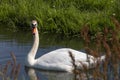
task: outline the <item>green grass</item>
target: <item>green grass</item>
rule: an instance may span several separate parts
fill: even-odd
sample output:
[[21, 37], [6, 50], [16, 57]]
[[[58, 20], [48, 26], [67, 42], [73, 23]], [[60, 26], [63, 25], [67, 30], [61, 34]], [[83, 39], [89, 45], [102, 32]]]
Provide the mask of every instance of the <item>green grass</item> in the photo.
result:
[[[0, 3], [0, 23], [4, 24], [9, 26], [9, 28], [13, 28], [28, 27], [32, 19], [37, 19], [39, 23], [39, 28], [42, 29], [43, 32], [47, 32], [63, 34], [68, 35], [79, 34], [82, 27], [86, 24], [88, 24], [90, 27], [92, 32], [101, 31], [102, 27], [103, 27], [106, 25], [109, 27], [113, 27], [113, 25], [111, 22], [110, 18], [112, 14], [116, 14], [117, 19], [120, 20], [119, 11], [120, 13], [119, 4], [120, 4], [119, 0], [1, 0]], [[18, 26], [20, 27], [15, 27]]]

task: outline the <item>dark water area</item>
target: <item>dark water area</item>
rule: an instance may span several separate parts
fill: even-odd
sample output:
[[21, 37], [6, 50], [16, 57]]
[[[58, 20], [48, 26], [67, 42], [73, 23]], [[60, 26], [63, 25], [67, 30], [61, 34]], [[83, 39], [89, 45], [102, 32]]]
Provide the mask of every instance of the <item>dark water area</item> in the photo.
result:
[[[18, 76], [18, 80], [30, 80], [31, 76], [30, 78], [31, 75], [33, 79], [31, 80], [38, 80], [36, 79], [41, 80], [73, 80], [74, 76], [74, 75], [69, 73], [63, 72], [57, 72], [43, 71], [32, 69], [28, 69], [27, 67], [27, 71], [24, 65], [24, 61], [26, 56], [27, 56], [27, 54], [31, 48], [32, 46], [33, 37], [32, 36], [31, 31], [19, 31], [15, 32], [11, 31], [1, 28], [0, 29], [0, 68], [3, 69], [7, 63], [8, 61], [12, 61], [12, 57], [10, 55], [11, 52], [14, 53], [14, 54], [16, 57], [17, 64], [20, 64], [20, 71]], [[73, 48], [74, 49], [81, 50], [82, 46], [83, 48], [83, 43], [77, 38], [78, 39], [68, 38], [66, 39], [54, 34], [55, 35], [51, 34], [53, 35], [47, 34], [39, 34], [40, 36], [40, 41], [39, 48], [37, 53], [36, 58], [41, 56], [46, 53], [53, 50], [65, 47]], [[8, 75], [10, 75], [10, 71], [11, 70], [7, 70], [9, 71], [7, 74]], [[0, 79], [1, 80], [1, 77]]]

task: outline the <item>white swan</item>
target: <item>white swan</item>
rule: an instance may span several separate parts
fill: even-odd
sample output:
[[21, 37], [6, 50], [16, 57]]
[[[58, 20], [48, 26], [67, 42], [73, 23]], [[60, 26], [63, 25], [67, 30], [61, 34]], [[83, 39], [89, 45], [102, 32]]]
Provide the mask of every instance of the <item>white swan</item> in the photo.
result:
[[37, 22], [38, 21], [34, 20], [32, 22], [32, 30], [34, 38], [34, 42], [32, 47], [30, 51], [27, 56], [26, 61], [26, 66], [40, 69], [49, 70], [65, 71], [71, 72], [74, 68], [73, 66], [71, 57], [69, 56], [69, 52], [71, 52], [75, 59], [75, 63], [77, 67], [77, 68], [82, 69], [84, 64], [88, 69], [90, 68], [94, 68], [98, 60], [101, 61], [105, 59], [105, 56], [102, 56], [98, 58], [94, 58], [94, 57], [90, 55], [86, 55], [88, 54], [72, 49], [68, 48], [63, 48], [55, 50], [45, 54], [39, 58], [35, 59], [35, 55], [36, 55], [39, 44], [39, 36], [37, 26]]

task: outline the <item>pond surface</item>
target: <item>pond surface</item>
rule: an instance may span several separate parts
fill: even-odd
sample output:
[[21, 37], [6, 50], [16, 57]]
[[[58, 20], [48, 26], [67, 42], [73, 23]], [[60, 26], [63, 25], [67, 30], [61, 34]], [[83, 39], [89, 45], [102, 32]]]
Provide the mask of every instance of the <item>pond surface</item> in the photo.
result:
[[[17, 64], [20, 64], [20, 71], [18, 76], [18, 80], [30, 80], [30, 77], [33, 80], [38, 80], [36, 79], [41, 80], [73, 80], [74, 77], [75, 76], [69, 73], [61, 72], [56, 72], [42, 71], [31, 69], [26, 68], [28, 69], [26, 69], [24, 65], [24, 60], [27, 54], [31, 48], [32, 46], [32, 40], [33, 40], [31, 32], [29, 30], [28, 32], [24, 31], [20, 32], [22, 31], [13, 32], [8, 30], [6, 30], [2, 28], [4, 27], [0, 28], [0, 68], [3, 69], [4, 69], [4, 68], [7, 63], [7, 62], [11, 60], [12, 62], [12, 57], [10, 55], [11, 52], [14, 53], [14, 54], [16, 57]], [[77, 50], [81, 50], [82, 46], [83, 48], [83, 43], [77, 38], [78, 39], [68, 38], [64, 38], [54, 34], [49, 35], [47, 34], [39, 34], [40, 36], [40, 41], [39, 48], [37, 53], [36, 58], [41, 56], [46, 53], [53, 50], [65, 47], [69, 47]], [[9, 70], [8, 69], [7, 75], [9, 76], [11, 71]], [[0, 79], [1, 80], [1, 77]]]

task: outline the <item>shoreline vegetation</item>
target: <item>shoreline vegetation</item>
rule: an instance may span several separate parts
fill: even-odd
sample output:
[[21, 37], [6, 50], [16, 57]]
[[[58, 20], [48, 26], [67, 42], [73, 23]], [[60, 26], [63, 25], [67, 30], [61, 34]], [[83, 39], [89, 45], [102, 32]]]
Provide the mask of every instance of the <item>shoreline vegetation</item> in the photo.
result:
[[9, 27], [7, 28], [14, 29], [21, 29], [25, 30], [28, 29], [30, 22], [32, 19], [36, 19], [38, 21], [39, 25], [39, 29], [41, 29], [41, 32], [52, 33], [60, 34], [69, 36], [74, 35], [79, 35], [82, 29], [85, 25], [88, 25], [90, 27], [90, 31], [93, 36], [97, 33], [95, 32], [102, 32], [105, 26], [106, 27], [110, 28], [114, 28], [115, 26], [112, 21], [111, 18], [113, 16], [113, 14], [118, 21], [120, 20], [120, 11], [119, 7], [120, 5], [120, 1], [118, 0], [77, 0], [0, 0], [0, 23]]

